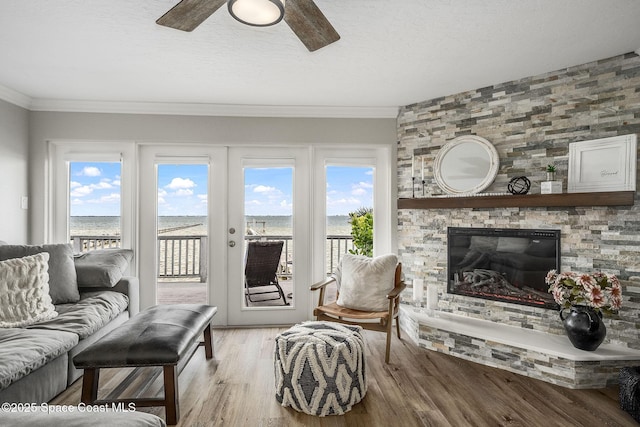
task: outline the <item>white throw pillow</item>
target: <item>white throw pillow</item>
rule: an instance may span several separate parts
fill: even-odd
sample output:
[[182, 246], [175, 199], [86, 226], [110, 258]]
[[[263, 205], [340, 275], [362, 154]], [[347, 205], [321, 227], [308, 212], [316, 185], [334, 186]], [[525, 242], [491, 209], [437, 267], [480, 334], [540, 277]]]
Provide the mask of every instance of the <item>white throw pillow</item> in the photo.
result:
[[347, 308], [369, 311], [386, 311], [388, 307], [388, 300], [386, 296], [394, 287], [395, 272], [398, 261], [396, 255], [392, 254], [371, 258], [357, 255], [345, 254], [341, 260], [340, 271], [340, 291], [337, 304]]
[[48, 265], [49, 255], [46, 251], [34, 255], [0, 261], [0, 326], [5, 328], [22, 327], [54, 318], [58, 315], [49, 293], [49, 284]]

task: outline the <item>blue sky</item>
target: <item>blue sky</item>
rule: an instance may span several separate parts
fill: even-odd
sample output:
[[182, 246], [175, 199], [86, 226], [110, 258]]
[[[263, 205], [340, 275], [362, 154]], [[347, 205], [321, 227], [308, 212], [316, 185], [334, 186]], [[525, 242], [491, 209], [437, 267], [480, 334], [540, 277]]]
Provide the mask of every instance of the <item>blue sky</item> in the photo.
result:
[[120, 180], [121, 164], [117, 162], [108, 163], [104, 162], [97, 163], [93, 162], [71, 162], [70, 167], [70, 216], [120, 216], [121, 184]]
[[[118, 216], [120, 212], [120, 164], [100, 162], [72, 162], [70, 166], [70, 196], [71, 216]], [[208, 169], [206, 165], [182, 165], [160, 164], [158, 168], [158, 213], [162, 216], [206, 216], [207, 202], [207, 173]], [[245, 173], [245, 214], [249, 216], [268, 215], [292, 215], [292, 168], [246, 168]], [[372, 167], [327, 166], [327, 215], [345, 215], [361, 207], [371, 207], [373, 203], [373, 180]]]

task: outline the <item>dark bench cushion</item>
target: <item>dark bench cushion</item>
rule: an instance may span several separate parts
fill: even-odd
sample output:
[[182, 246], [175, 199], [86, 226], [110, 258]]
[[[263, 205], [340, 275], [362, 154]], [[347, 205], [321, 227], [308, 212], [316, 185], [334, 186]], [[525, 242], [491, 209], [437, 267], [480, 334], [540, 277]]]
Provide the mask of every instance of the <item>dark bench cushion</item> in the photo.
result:
[[211, 321], [217, 311], [216, 307], [197, 304], [157, 305], [143, 311], [77, 355], [73, 359], [76, 368], [92, 368], [138, 366], [152, 366], [176, 364], [185, 353], [199, 337], [202, 332]]

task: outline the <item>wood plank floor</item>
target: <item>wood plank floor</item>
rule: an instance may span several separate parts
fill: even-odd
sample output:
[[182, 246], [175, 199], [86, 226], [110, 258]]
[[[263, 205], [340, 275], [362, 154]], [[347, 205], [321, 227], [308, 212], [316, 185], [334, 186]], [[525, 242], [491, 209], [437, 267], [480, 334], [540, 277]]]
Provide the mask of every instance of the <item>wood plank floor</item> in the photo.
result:
[[[617, 386], [601, 390], [571, 390], [515, 374], [419, 348], [407, 339], [401, 341], [394, 337], [391, 364], [384, 365], [384, 334], [365, 330], [367, 367], [369, 371], [367, 396], [344, 416], [314, 417], [281, 406], [275, 401], [273, 358], [274, 338], [283, 328], [249, 329], [217, 329], [213, 331], [214, 359], [206, 361], [203, 348], [198, 349], [192, 359], [179, 377], [181, 418], [178, 426], [187, 427], [230, 426], [396, 426], [545, 426], [636, 426], [635, 420], [619, 408]], [[101, 377], [99, 398], [114, 390], [134, 397], [139, 389], [148, 386], [145, 396], [161, 393], [161, 376], [157, 377], [150, 367], [137, 370], [105, 370]], [[81, 379], [50, 403], [76, 405], [80, 400]], [[165, 410], [157, 408], [139, 408], [163, 417]], [[122, 383], [129, 372], [133, 377]]]

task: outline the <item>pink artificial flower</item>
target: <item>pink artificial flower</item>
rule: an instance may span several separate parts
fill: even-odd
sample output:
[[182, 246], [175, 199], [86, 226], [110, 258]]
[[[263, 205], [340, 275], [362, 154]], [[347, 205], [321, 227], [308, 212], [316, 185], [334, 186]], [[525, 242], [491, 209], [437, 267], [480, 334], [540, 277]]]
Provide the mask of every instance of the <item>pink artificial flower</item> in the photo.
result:
[[552, 290], [552, 294], [556, 303], [562, 305], [564, 301], [564, 293], [562, 288], [558, 286], [554, 286]]
[[548, 284], [551, 284], [556, 281], [555, 280], [557, 275], [557, 273], [555, 269], [553, 269], [548, 272], [545, 278], [545, 282]]
[[595, 278], [590, 275], [586, 274], [582, 274], [577, 278], [576, 282], [581, 286], [588, 292], [595, 284], [595, 280], [593, 279]]
[[606, 288], [606, 289], [612, 297], [621, 298], [622, 294], [621, 288], [619, 282], [614, 284], [612, 280], [612, 283], [610, 287]]
[[622, 298], [620, 297], [615, 297], [613, 295], [610, 301], [611, 309], [616, 310], [620, 309], [622, 305]]
[[612, 286], [615, 286], [620, 287], [620, 283], [618, 277], [614, 275], [610, 275], [609, 277], [608, 275], [608, 279]]
[[603, 306], [606, 302], [604, 293], [600, 287], [596, 286], [592, 286], [587, 290], [586, 294], [592, 307], [599, 308]]

